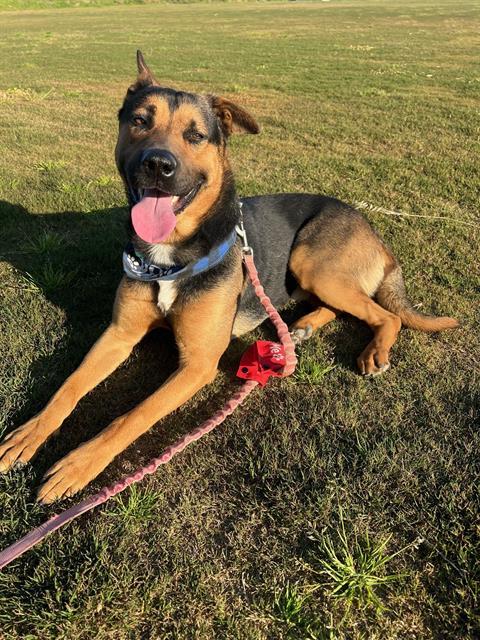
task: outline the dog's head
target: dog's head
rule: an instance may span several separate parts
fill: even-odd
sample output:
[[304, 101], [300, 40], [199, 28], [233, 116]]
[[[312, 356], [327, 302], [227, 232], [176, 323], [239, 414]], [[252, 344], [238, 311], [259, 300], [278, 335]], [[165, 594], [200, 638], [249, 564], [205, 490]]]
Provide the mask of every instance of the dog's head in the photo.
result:
[[115, 153], [117, 166], [126, 187], [132, 209], [132, 222], [138, 234], [148, 242], [160, 242], [170, 237], [174, 227], [183, 226], [183, 234], [195, 228], [203, 214], [208, 212], [219, 196], [228, 166], [226, 154], [226, 142], [233, 131], [240, 130], [257, 134], [260, 128], [250, 114], [227, 99], [210, 95], [201, 95], [165, 88], [158, 83], [147, 66], [139, 50], [137, 54], [138, 76], [136, 82], [129, 87], [119, 114], [119, 133]]

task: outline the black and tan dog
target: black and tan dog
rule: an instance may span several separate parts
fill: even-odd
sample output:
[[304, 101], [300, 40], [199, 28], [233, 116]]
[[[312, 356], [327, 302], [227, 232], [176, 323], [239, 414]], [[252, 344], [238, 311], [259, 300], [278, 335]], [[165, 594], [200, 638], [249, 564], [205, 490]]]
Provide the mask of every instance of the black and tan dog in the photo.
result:
[[[225, 145], [235, 129], [257, 134], [260, 128], [250, 114], [228, 100], [212, 96], [195, 95], [162, 87], [154, 78], [138, 52], [138, 81], [129, 88], [120, 112], [116, 161], [127, 190], [131, 211], [133, 245], [125, 259], [126, 273], [118, 288], [112, 322], [77, 369], [38, 415], [9, 435], [0, 447], [0, 470], [5, 471], [18, 461], [26, 462], [59, 427], [81, 399], [124, 361], [141, 338], [154, 327], [169, 326], [173, 330], [180, 352], [179, 368], [158, 391], [51, 467], [39, 492], [40, 501], [49, 502], [79, 491], [146, 430], [182, 404], [215, 377], [219, 360], [232, 338], [257, 327], [266, 317], [242, 271], [241, 242], [234, 234], [241, 214]], [[426, 331], [437, 331], [456, 326], [456, 320], [419, 315], [407, 301], [400, 267], [394, 257], [359, 212], [337, 200], [319, 195], [283, 194], [242, 199], [244, 223], [263, 285], [276, 306], [283, 306], [295, 293], [309, 294], [316, 303], [314, 310], [297, 321], [291, 329], [296, 342], [311, 336], [312, 332], [334, 319], [338, 312], [346, 312], [368, 323], [374, 337], [357, 360], [361, 374], [376, 375], [389, 367], [389, 352], [402, 325]]]

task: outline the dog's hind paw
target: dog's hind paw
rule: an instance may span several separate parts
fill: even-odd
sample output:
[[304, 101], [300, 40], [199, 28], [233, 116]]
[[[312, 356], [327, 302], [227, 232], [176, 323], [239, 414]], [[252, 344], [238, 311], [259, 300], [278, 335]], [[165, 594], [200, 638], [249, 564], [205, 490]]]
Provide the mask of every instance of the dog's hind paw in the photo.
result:
[[374, 339], [364, 350], [357, 359], [357, 363], [360, 373], [365, 377], [375, 377], [387, 371], [390, 367], [388, 350], [378, 346]]
[[312, 337], [313, 333], [313, 327], [309, 324], [302, 328], [300, 327], [296, 328], [292, 328], [290, 335], [292, 340], [295, 345], [297, 345], [306, 340]]

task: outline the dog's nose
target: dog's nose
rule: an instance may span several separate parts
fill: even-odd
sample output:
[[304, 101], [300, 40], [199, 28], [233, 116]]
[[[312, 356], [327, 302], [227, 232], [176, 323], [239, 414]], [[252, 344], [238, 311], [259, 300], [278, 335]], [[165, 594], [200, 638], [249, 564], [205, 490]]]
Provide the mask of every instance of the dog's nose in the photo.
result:
[[162, 177], [167, 178], [171, 178], [174, 174], [178, 164], [174, 155], [170, 152], [166, 150], [152, 149], [144, 152], [142, 159], [142, 163], [149, 171], [153, 172]]

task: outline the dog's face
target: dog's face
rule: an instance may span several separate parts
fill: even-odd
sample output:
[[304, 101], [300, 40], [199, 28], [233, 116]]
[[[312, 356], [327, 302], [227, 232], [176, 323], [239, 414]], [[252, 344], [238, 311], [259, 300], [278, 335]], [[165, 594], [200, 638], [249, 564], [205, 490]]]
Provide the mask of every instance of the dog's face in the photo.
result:
[[[206, 213], [218, 197], [228, 164], [226, 156], [226, 141], [235, 128], [252, 133], [258, 133], [259, 128], [253, 117], [240, 107], [223, 98], [193, 94], [162, 87], [157, 82], [143, 60], [142, 54], [137, 52], [138, 74], [137, 82], [129, 88], [119, 115], [119, 132], [115, 155], [117, 166], [125, 183], [131, 206], [149, 198], [154, 199], [158, 210], [159, 206], [170, 208], [178, 221], [181, 217], [184, 222], [183, 227], [194, 227], [202, 213]], [[184, 225], [187, 218], [190, 224]]]

